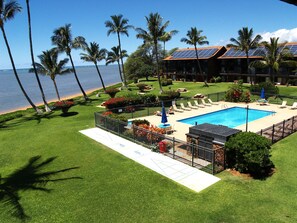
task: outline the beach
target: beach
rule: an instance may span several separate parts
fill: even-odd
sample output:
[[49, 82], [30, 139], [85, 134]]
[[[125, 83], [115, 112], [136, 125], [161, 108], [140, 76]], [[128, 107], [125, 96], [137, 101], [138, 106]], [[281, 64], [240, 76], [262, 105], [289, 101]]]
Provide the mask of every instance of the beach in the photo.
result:
[[[19, 110], [24, 110], [31, 107], [19, 87], [16, 81], [12, 70], [4, 70], [0, 72], [0, 114], [3, 114]], [[92, 66], [84, 66], [76, 68], [79, 79], [84, 91], [88, 94], [98, 89], [102, 88], [96, 69]], [[34, 74], [28, 73], [28, 69], [19, 69], [18, 74], [25, 89], [28, 95], [35, 105], [43, 105], [41, 94]], [[68, 74], [64, 75], [57, 75], [56, 80], [60, 95], [63, 100], [79, 96], [82, 94], [74, 77], [73, 74]], [[120, 82], [118, 68], [115, 64], [110, 66], [100, 65], [100, 69], [104, 83], [107, 86]], [[53, 102], [58, 100], [56, 94], [52, 80], [49, 77], [40, 75], [39, 77], [42, 85], [47, 102]]]

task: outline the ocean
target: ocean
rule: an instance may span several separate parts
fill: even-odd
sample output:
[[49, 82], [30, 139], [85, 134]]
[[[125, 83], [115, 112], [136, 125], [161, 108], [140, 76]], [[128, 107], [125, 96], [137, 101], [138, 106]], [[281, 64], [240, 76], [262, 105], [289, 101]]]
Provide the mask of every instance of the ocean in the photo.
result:
[[[4, 113], [8, 111], [15, 110], [26, 107], [30, 107], [30, 106], [23, 94], [17, 82], [12, 70], [0, 70], [0, 113]], [[85, 91], [101, 88], [102, 86], [97, 72], [95, 66], [78, 66], [76, 69], [77, 74], [82, 86]], [[42, 104], [43, 102], [36, 78], [34, 73], [29, 73], [27, 69], [18, 69], [18, 73], [22, 83], [28, 95], [35, 104]], [[61, 98], [81, 93], [73, 73], [56, 76], [56, 82]], [[108, 65], [110, 66], [101, 65], [99, 68], [103, 79], [106, 86], [112, 84], [120, 82], [119, 72], [117, 65]], [[53, 82], [49, 76], [38, 75], [39, 76], [47, 101], [58, 100], [54, 88]]]

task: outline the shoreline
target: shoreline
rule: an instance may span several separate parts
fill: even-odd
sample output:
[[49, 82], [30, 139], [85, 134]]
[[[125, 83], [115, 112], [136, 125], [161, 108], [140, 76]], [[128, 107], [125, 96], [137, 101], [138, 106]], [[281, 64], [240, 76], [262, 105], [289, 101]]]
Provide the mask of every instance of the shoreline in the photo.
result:
[[[21, 107], [4, 111], [0, 112], [0, 115], [7, 114], [13, 112], [24, 110], [27, 110], [29, 108], [33, 108], [29, 105], [27, 106]], [[63, 100], [72, 99], [76, 97], [80, 96], [84, 97], [83, 96], [81, 92], [80, 93], [76, 93], [62, 97], [61, 96], [61, 100]], [[98, 91], [104, 89], [102, 88], [103, 87], [99, 88], [90, 89], [84, 92], [87, 94], [87, 95], [94, 92], [94, 91]], [[36, 103], [37, 108], [39, 106], [45, 105], [44, 104], [43, 102], [40, 102]], [[106, 88], [119, 83], [121, 82], [117, 82], [105, 86]], [[57, 100], [52, 99], [54, 100], [47, 100], [48, 103], [54, 102], [59, 100], [55, 99]]]

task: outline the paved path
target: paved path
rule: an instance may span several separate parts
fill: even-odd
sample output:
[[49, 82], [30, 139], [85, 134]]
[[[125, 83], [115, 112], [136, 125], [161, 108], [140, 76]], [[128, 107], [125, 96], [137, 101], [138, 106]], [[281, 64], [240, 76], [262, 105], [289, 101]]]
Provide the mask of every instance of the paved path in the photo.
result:
[[80, 131], [81, 133], [114, 150], [129, 158], [154, 171], [166, 177], [175, 181], [180, 184], [185, 186], [192, 190], [198, 192], [212, 185], [220, 180], [219, 178], [198, 169], [192, 167], [173, 159], [161, 154], [153, 152], [146, 148], [130, 141], [122, 138], [109, 132], [103, 130], [99, 128], [94, 128]]

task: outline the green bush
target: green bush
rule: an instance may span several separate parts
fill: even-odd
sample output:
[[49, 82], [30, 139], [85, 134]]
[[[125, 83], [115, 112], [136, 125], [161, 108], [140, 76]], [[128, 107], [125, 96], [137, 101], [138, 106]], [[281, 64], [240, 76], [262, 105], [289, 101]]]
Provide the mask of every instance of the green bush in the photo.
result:
[[172, 79], [167, 79], [163, 78], [165, 79], [161, 79], [161, 85], [164, 86], [172, 85], [173, 84]]
[[162, 101], [167, 101], [176, 99], [180, 97], [180, 92], [177, 92], [172, 90], [170, 91], [165, 91], [158, 96], [159, 100]]
[[106, 94], [107, 94], [112, 98], [116, 97], [115, 96], [120, 90], [116, 88], [111, 88], [106, 90]]
[[156, 95], [152, 94], [144, 94], [146, 95], [142, 95], [140, 96], [143, 104], [155, 103], [157, 100], [157, 99]]
[[279, 93], [279, 90], [277, 86], [276, 86], [271, 82], [262, 82], [255, 85], [253, 85], [250, 87], [250, 91], [254, 93], [260, 94], [262, 88], [264, 88], [265, 92], [265, 94], [270, 95], [275, 95]]
[[145, 90], [147, 86], [147, 84], [142, 83], [138, 83], [137, 86], [139, 89], [139, 91], [143, 92]]
[[145, 119], [134, 119], [136, 120], [132, 120], [132, 124], [133, 124], [137, 126], [144, 124], [149, 126], [150, 124], [150, 122]]
[[242, 132], [232, 137], [227, 141], [225, 145], [226, 157], [226, 161], [227, 167], [231, 168], [235, 168], [237, 170], [242, 173], [249, 173], [253, 176], [259, 178], [266, 177], [271, 171], [274, 166], [270, 158], [270, 154], [271, 144], [269, 140], [255, 133], [249, 132]]
[[4, 123], [4, 122], [12, 120], [16, 118], [22, 117], [25, 113], [25, 111], [19, 111], [15, 112], [4, 114], [0, 116], [0, 123]]

